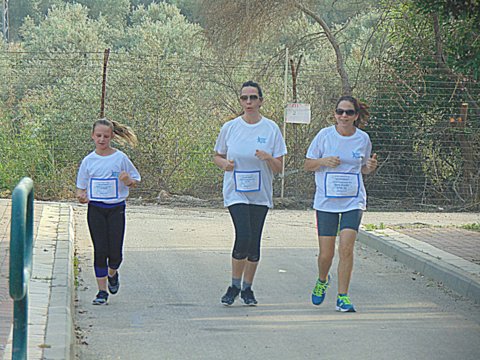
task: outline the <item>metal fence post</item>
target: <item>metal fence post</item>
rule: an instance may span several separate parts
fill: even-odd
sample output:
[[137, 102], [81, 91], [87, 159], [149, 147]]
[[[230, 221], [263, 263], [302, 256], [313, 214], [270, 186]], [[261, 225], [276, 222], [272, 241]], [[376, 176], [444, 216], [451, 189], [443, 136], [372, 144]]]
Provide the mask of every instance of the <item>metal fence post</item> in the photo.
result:
[[14, 301], [14, 320], [12, 355], [12, 360], [23, 359], [27, 359], [28, 325], [28, 287], [31, 275], [32, 269], [33, 235], [33, 219], [34, 205], [33, 182], [30, 178], [24, 177], [15, 188], [12, 195], [12, 203], [11, 226], [10, 249], [9, 287], [10, 295]]

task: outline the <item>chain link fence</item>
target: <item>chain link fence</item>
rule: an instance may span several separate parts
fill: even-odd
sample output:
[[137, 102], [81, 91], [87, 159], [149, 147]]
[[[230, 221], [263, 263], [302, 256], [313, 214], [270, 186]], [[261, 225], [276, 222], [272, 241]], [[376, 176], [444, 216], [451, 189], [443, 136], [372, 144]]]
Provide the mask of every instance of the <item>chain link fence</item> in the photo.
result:
[[[131, 198], [147, 202], [165, 202], [184, 199], [187, 205], [207, 204], [221, 205], [222, 172], [212, 163], [213, 147], [221, 125], [239, 114], [238, 92], [242, 82], [252, 79], [262, 84], [265, 98], [262, 114], [283, 126], [285, 59], [280, 56], [267, 62], [223, 62], [202, 58], [166, 60], [160, 55], [141, 56], [124, 53], [111, 53], [108, 64], [105, 105], [106, 117], [131, 126], [139, 138], [139, 144], [135, 149], [118, 147], [129, 155], [143, 176], [142, 186], [132, 191]], [[379, 160], [379, 167], [375, 174], [365, 177], [370, 210], [425, 210], [474, 211], [480, 209], [480, 177], [479, 166], [480, 134], [479, 85], [455, 78], [430, 64], [397, 64], [386, 61], [356, 76], [354, 95], [370, 105], [371, 118], [364, 130], [369, 133]], [[99, 117], [102, 82], [103, 52], [81, 53], [37, 53], [4, 52], [0, 56], [0, 193], [6, 197], [21, 177], [30, 175], [35, 181], [37, 199], [67, 200], [74, 197], [76, 173], [81, 159], [94, 148], [90, 137], [92, 124]], [[284, 199], [277, 201], [278, 205], [304, 208], [311, 205], [315, 188], [313, 174], [303, 171], [303, 162], [308, 145], [320, 129], [333, 123], [333, 110], [341, 88], [334, 63], [326, 63], [320, 67], [306, 64], [299, 69], [296, 85], [297, 101], [311, 104], [312, 121], [309, 125], [286, 124], [286, 140], [289, 153], [286, 157]], [[274, 185], [275, 196], [280, 197], [282, 178], [277, 175]], [[287, 86], [288, 94], [292, 94], [292, 82], [290, 77]]]

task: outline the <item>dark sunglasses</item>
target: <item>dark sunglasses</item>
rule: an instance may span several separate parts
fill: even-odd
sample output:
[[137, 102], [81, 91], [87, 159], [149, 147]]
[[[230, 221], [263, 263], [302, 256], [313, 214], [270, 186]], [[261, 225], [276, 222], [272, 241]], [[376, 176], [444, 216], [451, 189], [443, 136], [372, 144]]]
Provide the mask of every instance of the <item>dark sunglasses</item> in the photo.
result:
[[348, 116], [352, 116], [356, 114], [356, 111], [354, 110], [348, 109], [350, 110], [346, 110], [338, 108], [335, 111], [336, 114], [339, 115], [343, 115], [344, 113]]
[[246, 101], [250, 99], [252, 101], [260, 99], [258, 95], [241, 95], [239, 100]]

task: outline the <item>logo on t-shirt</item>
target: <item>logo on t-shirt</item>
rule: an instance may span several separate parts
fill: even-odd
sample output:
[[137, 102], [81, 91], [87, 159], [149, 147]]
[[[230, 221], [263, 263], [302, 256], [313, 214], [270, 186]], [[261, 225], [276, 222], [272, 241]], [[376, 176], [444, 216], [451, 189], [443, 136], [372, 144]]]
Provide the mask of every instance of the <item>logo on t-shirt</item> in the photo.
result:
[[361, 153], [358, 151], [352, 151], [352, 155], [354, 159], [361, 159], [362, 157]]
[[118, 179], [119, 175], [119, 172], [117, 171], [112, 171], [111, 177], [117, 177]]
[[258, 136], [257, 139], [257, 143], [262, 144], [266, 144], [267, 139], [266, 137], [262, 137]]

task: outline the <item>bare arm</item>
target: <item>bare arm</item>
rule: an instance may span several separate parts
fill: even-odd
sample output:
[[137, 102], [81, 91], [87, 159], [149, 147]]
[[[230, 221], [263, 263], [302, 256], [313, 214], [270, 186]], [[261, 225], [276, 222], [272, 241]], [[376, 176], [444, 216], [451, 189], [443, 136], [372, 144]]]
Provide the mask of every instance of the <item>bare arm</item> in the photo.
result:
[[266, 161], [272, 172], [276, 174], [281, 172], [283, 168], [283, 156], [277, 157], [275, 158], [270, 154], [264, 151], [260, 150], [256, 150], [256, 151], [255, 155], [261, 160]]
[[216, 152], [213, 158], [214, 163], [221, 169], [225, 171], [233, 171], [234, 167], [234, 161], [232, 160], [227, 160], [225, 155], [217, 153]]
[[271, 169], [274, 174], [277, 174], [282, 172], [283, 166], [283, 156], [275, 158], [273, 158], [266, 160], [268, 165]]
[[310, 158], [305, 159], [304, 168], [307, 171], [317, 171], [320, 167], [324, 166], [327, 167], [334, 168], [340, 165], [340, 161], [339, 157], [335, 156], [331, 156], [329, 157], [322, 158], [316, 159], [308, 159]]

